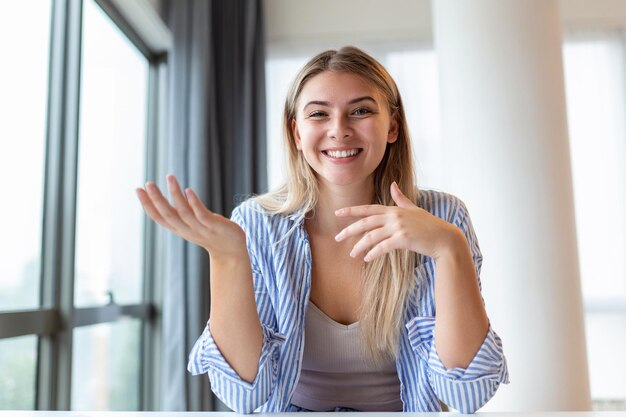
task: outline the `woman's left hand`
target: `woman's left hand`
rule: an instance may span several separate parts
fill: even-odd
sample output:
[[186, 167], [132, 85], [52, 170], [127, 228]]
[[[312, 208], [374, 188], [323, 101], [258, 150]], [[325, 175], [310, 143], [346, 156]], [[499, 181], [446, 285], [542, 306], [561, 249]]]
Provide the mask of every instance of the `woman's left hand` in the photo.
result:
[[356, 257], [363, 257], [367, 263], [393, 250], [406, 249], [437, 259], [458, 242], [459, 234], [464, 238], [460, 229], [418, 207], [401, 192], [397, 185], [394, 181], [391, 187], [391, 195], [397, 206], [371, 205], [356, 206], [339, 209], [334, 213], [339, 217], [361, 217], [361, 219], [344, 228], [335, 238], [338, 242], [350, 237], [362, 236], [354, 246], [349, 256]]

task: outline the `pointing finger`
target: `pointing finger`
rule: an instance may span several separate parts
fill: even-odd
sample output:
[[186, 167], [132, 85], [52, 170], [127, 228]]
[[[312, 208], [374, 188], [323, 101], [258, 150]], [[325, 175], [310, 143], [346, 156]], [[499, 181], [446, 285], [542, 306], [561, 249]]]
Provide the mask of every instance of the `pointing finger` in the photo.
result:
[[375, 215], [366, 217], [355, 222], [343, 229], [335, 238], [337, 241], [341, 241], [349, 237], [362, 234], [368, 231], [381, 227], [385, 225], [385, 215]]
[[374, 215], [379, 214], [383, 214], [388, 208], [388, 206], [378, 205], [363, 205], [361, 206], [355, 206], [342, 208], [335, 211], [335, 215], [339, 217], [356, 217]]

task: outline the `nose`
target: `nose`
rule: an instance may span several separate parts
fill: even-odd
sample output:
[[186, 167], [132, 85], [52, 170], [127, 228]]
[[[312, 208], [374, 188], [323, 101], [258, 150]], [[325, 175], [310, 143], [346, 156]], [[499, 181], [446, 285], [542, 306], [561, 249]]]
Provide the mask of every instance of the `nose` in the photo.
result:
[[348, 118], [344, 116], [338, 116], [333, 119], [329, 128], [328, 133], [329, 138], [339, 141], [347, 139], [351, 137], [353, 132], [350, 126]]

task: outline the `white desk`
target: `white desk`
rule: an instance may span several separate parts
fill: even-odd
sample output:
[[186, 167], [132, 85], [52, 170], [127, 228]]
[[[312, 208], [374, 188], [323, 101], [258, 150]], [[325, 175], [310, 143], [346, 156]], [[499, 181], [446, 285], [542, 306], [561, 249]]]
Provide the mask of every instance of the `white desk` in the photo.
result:
[[[0, 411], [0, 417], [228, 417], [239, 416], [235, 413], [223, 412], [91, 412], [69, 411]], [[484, 413], [478, 412], [475, 416], [484, 417], [626, 417], [626, 411], [611, 411], [607, 412], [554, 412]], [[338, 417], [348, 414], [358, 415], [358, 417], [382, 417], [386, 414], [398, 417], [398, 413], [392, 413], [378, 412], [380, 413], [367, 412], [339, 413], [330, 412], [326, 413], [315, 413], [315, 417]], [[414, 417], [445, 417], [464, 416], [457, 413], [406, 413], [403, 415]], [[300, 416], [304, 413], [280, 413], [280, 415], [287, 415]], [[276, 417], [276, 414], [255, 414], [254, 417], [265, 416], [271, 416]]]

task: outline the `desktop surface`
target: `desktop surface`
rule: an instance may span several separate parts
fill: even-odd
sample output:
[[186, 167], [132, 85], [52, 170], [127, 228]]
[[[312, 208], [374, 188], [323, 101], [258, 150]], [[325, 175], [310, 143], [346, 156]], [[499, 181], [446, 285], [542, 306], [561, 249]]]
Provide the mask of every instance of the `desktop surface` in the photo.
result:
[[[238, 414], [231, 412], [122, 412], [100, 411], [0, 411], [0, 417], [205, 417], [209, 414], [213, 417], [231, 417]], [[481, 413], [480, 411], [475, 414], [481, 417], [626, 417], [626, 411], [569, 412], [489, 412]], [[454, 417], [454, 414], [461, 415], [457, 413], [403, 413], [409, 417]], [[395, 415], [399, 414], [395, 412], [342, 412], [341, 415], [348, 414], [358, 414], [359, 417], [382, 417], [384, 414]], [[337, 417], [338, 413], [332, 412], [317, 412], [315, 417], [328, 417], [332, 416]], [[300, 415], [303, 413], [278, 413], [282, 415]], [[261, 417], [265, 415], [270, 415], [275, 416], [275, 414], [254, 414], [255, 417]]]

